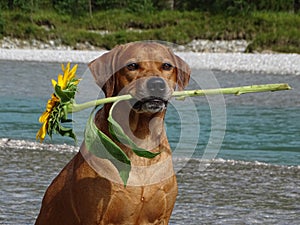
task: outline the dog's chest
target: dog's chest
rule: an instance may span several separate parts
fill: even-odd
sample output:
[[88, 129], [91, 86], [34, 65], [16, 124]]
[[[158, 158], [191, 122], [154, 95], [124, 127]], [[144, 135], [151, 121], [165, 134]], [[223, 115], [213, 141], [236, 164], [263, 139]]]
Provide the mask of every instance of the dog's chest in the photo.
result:
[[173, 176], [163, 182], [146, 186], [136, 186], [124, 187], [118, 186], [114, 191], [113, 195], [111, 196], [111, 200], [104, 217], [105, 219], [105, 224], [167, 224], [167, 221], [172, 211], [175, 201], [177, 194], [177, 185], [175, 176]]

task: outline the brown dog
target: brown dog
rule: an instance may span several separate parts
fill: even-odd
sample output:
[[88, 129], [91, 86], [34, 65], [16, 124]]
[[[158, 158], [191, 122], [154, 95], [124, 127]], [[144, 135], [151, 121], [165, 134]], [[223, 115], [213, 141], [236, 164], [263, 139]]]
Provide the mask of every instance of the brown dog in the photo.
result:
[[[190, 73], [188, 65], [165, 46], [152, 42], [139, 42], [118, 46], [89, 64], [90, 69], [97, 83], [103, 90], [107, 97], [122, 94], [131, 94], [135, 100], [118, 102], [113, 111], [113, 117], [121, 126], [126, 134], [140, 147], [153, 152], [160, 152], [160, 154], [151, 159], [138, 156], [127, 146], [116, 141], [129, 158], [132, 166], [129, 176], [127, 186], [124, 185], [116, 168], [108, 159], [102, 159], [92, 155], [83, 143], [78, 154], [74, 157], [54, 180], [47, 190], [43, 200], [41, 210], [35, 225], [86, 225], [99, 224], [104, 225], [113, 224], [117, 225], [168, 224], [175, 202], [177, 191], [177, 184], [171, 157], [171, 150], [165, 132], [163, 120], [165, 115], [167, 103], [177, 85], [178, 89], [182, 89], [188, 84]], [[95, 117], [95, 123], [100, 130], [110, 137], [107, 119], [111, 104], [107, 104], [98, 111]]]

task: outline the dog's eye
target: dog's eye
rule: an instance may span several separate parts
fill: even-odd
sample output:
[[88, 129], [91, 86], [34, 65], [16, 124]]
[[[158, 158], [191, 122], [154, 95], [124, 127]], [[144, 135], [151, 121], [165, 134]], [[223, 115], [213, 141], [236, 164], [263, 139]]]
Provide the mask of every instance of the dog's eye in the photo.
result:
[[133, 71], [138, 69], [139, 67], [140, 66], [136, 63], [131, 63], [126, 66], [128, 70]]
[[162, 69], [168, 71], [170, 71], [173, 67], [174, 66], [169, 63], [163, 63], [162, 65]]

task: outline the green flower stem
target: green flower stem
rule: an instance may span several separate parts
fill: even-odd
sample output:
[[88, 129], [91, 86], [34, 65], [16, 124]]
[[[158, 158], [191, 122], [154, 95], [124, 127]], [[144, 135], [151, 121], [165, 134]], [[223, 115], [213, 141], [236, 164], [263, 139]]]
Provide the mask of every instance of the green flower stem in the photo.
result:
[[174, 91], [172, 95], [173, 97], [177, 97], [177, 99], [183, 99], [186, 97], [201, 96], [208, 95], [229, 94], [239, 95], [249, 93], [275, 91], [289, 90], [292, 89], [287, 83], [280, 83], [278, 84], [272, 84], [256, 85], [246, 86], [227, 88], [214, 89], [200, 90], [196, 90], [178, 91]]
[[[276, 91], [289, 90], [292, 88], [286, 83], [280, 83], [278, 84], [272, 84], [256, 85], [246, 86], [227, 88], [212, 89], [202, 90], [196, 90], [178, 91], [174, 91], [172, 95], [173, 97], [177, 97], [177, 99], [184, 99], [185, 97], [202, 96], [207, 95], [230, 94], [239, 95], [249, 93]], [[132, 96], [128, 94], [129, 95], [124, 95], [112, 97], [105, 98], [87, 102], [86, 103], [78, 104], [74, 102], [67, 106], [67, 110], [69, 113], [74, 112], [82, 111], [82, 110], [102, 104], [111, 103], [120, 100], [128, 100], [132, 99]]]
[[128, 100], [132, 99], [132, 96], [128, 94], [129, 95], [124, 95], [111, 97], [100, 99], [99, 99], [92, 101], [87, 102], [80, 104], [75, 103], [75, 102], [68, 105], [68, 111], [69, 113], [81, 111], [91, 107], [95, 107], [95, 106], [103, 104], [110, 103], [120, 100]]

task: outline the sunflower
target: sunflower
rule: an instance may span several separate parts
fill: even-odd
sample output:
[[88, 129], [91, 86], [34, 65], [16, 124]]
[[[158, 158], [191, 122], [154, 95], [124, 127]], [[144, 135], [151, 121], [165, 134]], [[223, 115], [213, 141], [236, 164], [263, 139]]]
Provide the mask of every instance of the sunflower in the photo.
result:
[[64, 135], [69, 136], [75, 139], [75, 135], [72, 130], [72, 128], [65, 127], [61, 125], [61, 123], [70, 122], [67, 118], [68, 110], [68, 105], [73, 103], [78, 84], [80, 80], [76, 78], [77, 63], [71, 70], [69, 62], [66, 67], [62, 63], [62, 67], [63, 75], [59, 73], [57, 81], [52, 80], [52, 84], [54, 89], [54, 92], [51, 97], [47, 102], [46, 109], [39, 118], [39, 122], [43, 124], [40, 129], [36, 135], [36, 139], [42, 142], [47, 134], [52, 137], [53, 130], [54, 131], [64, 136]]

